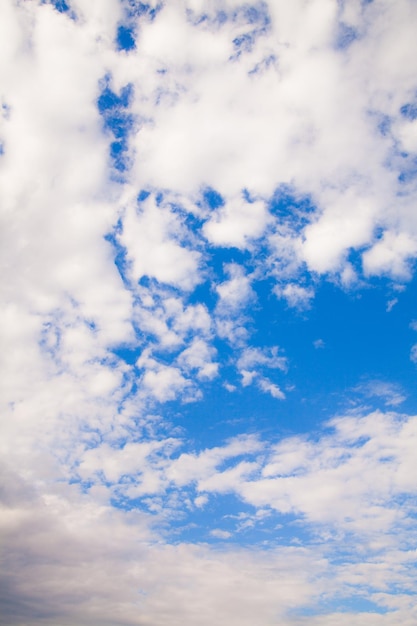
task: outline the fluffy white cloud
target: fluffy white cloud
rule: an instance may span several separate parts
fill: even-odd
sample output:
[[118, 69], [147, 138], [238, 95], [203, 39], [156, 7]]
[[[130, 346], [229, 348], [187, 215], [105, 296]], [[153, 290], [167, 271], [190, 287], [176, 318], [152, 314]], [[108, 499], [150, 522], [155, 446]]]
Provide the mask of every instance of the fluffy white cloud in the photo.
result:
[[247, 247], [251, 239], [256, 239], [262, 235], [270, 218], [263, 202], [258, 201], [252, 202], [247, 202], [242, 198], [230, 200], [223, 208], [217, 210], [217, 211], [204, 226], [203, 231], [209, 242], [218, 245], [227, 247], [232, 246], [243, 249]]
[[277, 296], [286, 299], [289, 306], [296, 308], [308, 308], [314, 295], [313, 289], [300, 286], [300, 285], [290, 283], [283, 286], [277, 286], [273, 289]]
[[187, 388], [191, 386], [191, 381], [185, 378], [178, 367], [163, 364], [150, 356], [150, 352], [147, 348], [138, 359], [136, 365], [144, 371], [141, 381], [146, 395], [149, 394], [161, 402], [174, 399]]
[[[394, 8], [387, 2], [378, 5], [350, 3], [338, 11], [335, 2], [314, 2], [306, 9], [302, 3], [257, 5], [258, 23], [254, 25], [242, 6], [222, 5], [224, 20], [215, 20], [215, 6], [205, 8], [204, 18], [186, 21], [179, 6], [171, 5], [159, 15], [138, 43], [137, 56], [154, 59], [161, 69], [159, 93], [169, 96], [158, 100], [158, 106], [152, 110], [152, 124], [145, 125], [138, 137], [137, 179], [146, 184], [175, 189], [184, 194], [194, 193], [202, 183], [211, 185], [224, 195], [226, 203], [206, 224], [204, 231], [209, 240], [222, 245], [244, 247], [247, 238], [259, 236], [266, 224], [261, 202], [250, 204], [241, 202], [238, 219], [236, 199], [244, 188], [268, 198], [278, 185], [291, 182], [298, 191], [311, 194], [320, 211], [305, 232], [305, 241], [301, 255], [312, 270], [320, 272], [343, 270], [349, 249], [373, 244], [374, 229], [397, 223], [400, 212], [402, 228], [407, 224], [416, 232], [411, 193], [400, 188], [397, 177], [401, 170], [401, 160], [394, 158], [397, 138], [412, 137], [412, 121], [401, 120], [400, 108], [412, 98], [415, 90], [414, 63], [414, 44], [409, 26], [415, 17], [413, 4], [404, 0]], [[155, 91], [154, 79], [148, 79], [149, 90], [143, 105], [145, 110]], [[392, 133], [378, 129], [384, 120], [395, 120]], [[344, 41], [340, 34], [349, 27], [350, 40]], [[187, 41], [187, 46], [174, 44], [178, 38]], [[246, 47], [236, 50], [240, 42], [247, 41]], [[250, 225], [256, 212], [260, 213], [255, 224]], [[414, 250], [405, 250], [407, 256], [414, 255]], [[397, 210], [401, 190], [401, 212]], [[393, 23], [398, 30], [394, 41]]]
[[162, 282], [186, 289], [193, 288], [199, 280], [198, 271], [199, 254], [181, 245], [181, 223], [173, 211], [168, 207], [157, 205], [153, 197], [149, 197], [139, 207], [129, 206], [123, 219], [123, 231], [120, 237], [120, 242], [127, 250], [128, 258], [131, 259], [133, 279], [137, 281], [143, 276], [153, 277]]
[[179, 355], [178, 360], [179, 364], [190, 370], [196, 370], [198, 378], [203, 379], [212, 379], [217, 375], [219, 365], [211, 359], [215, 356], [215, 351], [213, 348], [209, 347], [207, 343], [201, 339], [195, 339], [188, 348], [187, 348]]
[[250, 284], [250, 278], [245, 274], [244, 270], [239, 264], [233, 263], [226, 265], [225, 269], [230, 278], [217, 286], [216, 290], [219, 297], [218, 308], [220, 312], [225, 314], [229, 313], [234, 314], [246, 304], [248, 300], [255, 296]]
[[365, 252], [363, 256], [364, 268], [366, 274], [388, 274], [398, 279], [408, 279], [410, 276], [410, 270], [408, 262], [414, 255], [417, 249], [417, 239], [405, 233], [395, 234], [391, 232], [386, 232], [381, 240], [376, 243], [371, 249]]

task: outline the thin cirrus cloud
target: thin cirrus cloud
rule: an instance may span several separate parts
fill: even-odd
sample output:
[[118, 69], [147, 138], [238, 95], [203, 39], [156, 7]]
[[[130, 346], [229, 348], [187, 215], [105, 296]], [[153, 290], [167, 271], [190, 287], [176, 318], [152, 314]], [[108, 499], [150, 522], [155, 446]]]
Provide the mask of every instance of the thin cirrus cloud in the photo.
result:
[[143, 3], [133, 0], [22, 2], [10, 0], [0, 7], [0, 129], [1, 283], [2, 397], [0, 523], [2, 537], [0, 621], [4, 626], [146, 624], [300, 626], [307, 624], [394, 626], [416, 623], [415, 483], [416, 405], [414, 267], [417, 254], [417, 223], [415, 210], [417, 89], [415, 36], [416, 6], [411, 0], [278, 2], [227, 0]]

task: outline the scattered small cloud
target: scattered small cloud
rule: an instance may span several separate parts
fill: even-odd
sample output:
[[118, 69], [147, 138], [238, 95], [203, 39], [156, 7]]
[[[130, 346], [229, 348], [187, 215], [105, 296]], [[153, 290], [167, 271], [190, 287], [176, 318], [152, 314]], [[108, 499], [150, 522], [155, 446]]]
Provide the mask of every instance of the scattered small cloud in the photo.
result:
[[210, 531], [210, 535], [215, 538], [220, 539], [226, 540], [230, 538], [231, 538], [232, 534], [228, 531], [223, 530], [219, 529], [214, 529]]
[[300, 309], [307, 309], [311, 306], [311, 302], [314, 297], [314, 291], [311, 287], [307, 288], [296, 284], [289, 283], [284, 286], [274, 286], [274, 292], [277, 296], [277, 297], [285, 299], [290, 307]]
[[398, 302], [398, 298], [394, 298], [392, 299], [391, 299], [387, 302], [386, 309], [387, 312], [390, 312], [393, 308]]
[[391, 406], [395, 407], [400, 405], [407, 399], [403, 392], [400, 385], [388, 382], [376, 380], [371, 380], [356, 387], [354, 391], [358, 392], [362, 395], [368, 398], [379, 398], [384, 402], [386, 406]]

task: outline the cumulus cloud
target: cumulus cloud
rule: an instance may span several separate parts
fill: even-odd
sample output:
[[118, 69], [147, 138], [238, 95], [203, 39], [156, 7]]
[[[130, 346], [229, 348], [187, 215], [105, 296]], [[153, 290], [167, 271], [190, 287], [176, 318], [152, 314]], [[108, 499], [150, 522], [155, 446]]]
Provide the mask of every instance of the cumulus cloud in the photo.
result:
[[283, 287], [277, 285], [274, 290], [277, 296], [286, 299], [290, 307], [299, 308], [308, 308], [312, 299], [314, 296], [314, 292], [312, 288], [307, 288], [300, 286], [296, 284], [288, 284]]
[[268, 214], [264, 203], [260, 201], [251, 202], [247, 202], [242, 198], [234, 199], [227, 203], [225, 207], [218, 210], [204, 226], [203, 231], [209, 242], [226, 247], [246, 248], [251, 239], [256, 239], [262, 235], [268, 222]]
[[190, 289], [199, 281], [198, 272], [198, 266], [199, 254], [181, 245], [181, 224], [176, 214], [167, 207], [158, 206], [152, 197], [142, 202], [139, 208], [129, 207], [123, 219], [123, 230], [120, 236], [120, 243], [126, 248], [128, 257], [131, 261], [133, 279], [137, 281], [143, 276], [155, 277], [159, 282], [169, 284], [186, 289]]

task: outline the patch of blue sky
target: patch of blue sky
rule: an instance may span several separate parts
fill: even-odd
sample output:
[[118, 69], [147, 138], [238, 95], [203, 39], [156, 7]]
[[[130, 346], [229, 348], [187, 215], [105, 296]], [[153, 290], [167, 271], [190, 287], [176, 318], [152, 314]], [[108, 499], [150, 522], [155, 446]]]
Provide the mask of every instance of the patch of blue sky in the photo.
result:
[[[184, 404], [180, 402], [174, 402], [167, 413], [168, 419], [183, 427], [196, 450], [223, 445], [225, 441], [244, 433], [259, 436], [268, 441], [277, 441], [283, 436], [299, 431], [301, 426], [297, 422], [297, 416], [291, 415], [286, 402], [277, 400], [268, 394], [262, 393], [254, 386], [242, 387], [235, 369], [222, 367], [221, 372], [221, 380], [217, 379], [211, 383], [205, 386], [203, 398], [195, 403]], [[237, 388], [233, 391], [229, 391], [224, 384], [232, 385]]]
[[336, 37], [335, 44], [336, 49], [340, 50], [344, 50], [350, 47], [353, 42], [358, 39], [359, 35], [357, 31], [351, 26], [341, 21], [338, 26]]
[[417, 156], [413, 155], [407, 155], [408, 158], [404, 159], [404, 162], [402, 170], [398, 176], [398, 182], [405, 184], [409, 183], [413, 181], [417, 178]]
[[[242, 54], [251, 52], [258, 38], [263, 35], [268, 31], [265, 29], [260, 29], [258, 30], [254, 30], [240, 35], [233, 40], [234, 54], [233, 53], [229, 59], [233, 61], [239, 59]], [[265, 63], [263, 64], [257, 64], [254, 68], [249, 71], [249, 75], [255, 73], [263, 67], [265, 68]]]
[[254, 44], [257, 38], [258, 33], [256, 30], [251, 32], [242, 34], [237, 37], [233, 40], [233, 43], [237, 56], [245, 52], [251, 52]]
[[401, 115], [405, 118], [411, 121], [417, 119], [417, 102], [409, 102], [400, 107], [400, 111]]
[[[269, 377], [285, 391], [286, 401], [279, 401], [262, 392], [253, 385], [242, 389], [240, 375], [235, 366], [236, 349], [217, 337], [213, 342], [222, 358], [221, 377], [203, 386], [203, 399], [186, 405], [180, 400], [170, 401], [165, 408], [166, 415], [185, 428], [193, 440], [201, 445], [217, 445], [245, 428], [247, 432], [258, 432], [275, 440], [285, 433], [306, 432], [317, 424], [330, 418], [334, 413], [365, 405], [372, 408], [386, 408], [386, 398], [376, 395], [364, 399], [363, 394], [353, 391], [361, 383], [374, 380], [397, 382], [405, 391], [405, 406], [410, 410], [417, 409], [414, 390], [415, 366], [408, 358], [410, 348], [415, 342], [415, 334], [409, 325], [416, 285], [414, 280], [405, 291], [391, 291], [398, 301], [387, 315], [387, 289], [389, 282], [383, 279], [370, 279], [368, 289], [361, 292], [345, 292], [329, 281], [318, 287], [313, 309], [297, 313], [272, 294], [273, 280], [267, 279], [254, 284], [258, 299], [248, 312], [256, 329], [249, 341], [250, 346], [280, 346], [288, 358], [288, 372], [268, 372]], [[248, 263], [248, 255], [236, 249], [214, 248], [208, 251], [208, 264], [212, 272], [210, 279], [199, 285], [186, 302], [204, 304], [213, 312], [217, 299], [213, 285], [225, 279], [224, 266], [229, 262]], [[156, 301], [169, 292], [178, 296], [178, 291], [158, 284], [154, 279], [142, 277], [141, 286], [150, 290]], [[137, 348], [121, 347], [116, 354], [132, 365], [141, 351]], [[287, 197], [277, 208], [283, 211], [293, 199]], [[169, 363], [171, 356], [160, 353], [161, 362]], [[120, 270], [123, 275], [123, 251], [120, 247]], [[210, 201], [215, 204], [221, 201], [213, 195]], [[144, 334], [141, 342], [150, 337]], [[310, 206], [306, 201], [307, 215]]]
[[295, 189], [289, 185], [283, 184], [278, 187], [268, 201], [267, 206], [272, 215], [276, 216], [280, 223], [290, 226], [293, 231], [297, 233], [301, 232], [314, 216], [317, 209], [313, 202], [311, 197], [297, 193]]
[[[262, 543], [268, 543], [272, 545], [280, 541], [276, 534], [276, 526], [281, 524], [276, 519], [282, 519], [278, 516], [274, 516], [274, 526], [269, 526], [270, 519], [259, 520], [254, 526], [250, 526], [250, 521], [256, 516], [256, 511], [231, 494], [222, 495], [216, 494], [210, 494], [207, 504], [201, 508], [194, 508], [187, 516], [186, 509], [184, 518], [171, 521], [166, 533], [168, 539], [186, 542], [202, 542], [214, 545], [225, 542], [242, 546], [252, 546]], [[249, 523], [245, 530], [241, 528], [245, 521]], [[202, 495], [195, 493], [195, 498]]]
[[[407, 510], [407, 516], [413, 519], [417, 519], [417, 502], [414, 494], [405, 493], [401, 493], [392, 498], [391, 502], [395, 503], [396, 509], [401, 510]], [[415, 554], [414, 563], [411, 561], [413, 567], [417, 566], [417, 551]], [[380, 462], [389, 462], [389, 457], [384, 458], [382, 457]], [[410, 540], [415, 542], [415, 536]]]
[[140, 190], [137, 196], [137, 200], [138, 202], [142, 202], [147, 199], [150, 195], [151, 193], [149, 190], [143, 189], [141, 190]]
[[135, 122], [135, 117], [128, 110], [130, 104], [133, 96], [133, 86], [129, 84], [123, 87], [118, 95], [111, 88], [111, 76], [106, 76], [103, 80], [101, 86], [102, 90], [97, 100], [98, 109], [103, 118], [104, 124], [104, 130], [113, 135], [114, 139], [110, 145], [110, 155], [114, 169], [120, 174], [124, 172], [129, 168], [130, 162], [128, 151], [129, 145], [129, 135], [134, 130]]
[[131, 103], [133, 96], [133, 85], [128, 84], [121, 89], [119, 94], [117, 94], [110, 88], [111, 80], [111, 76], [107, 75], [103, 80], [101, 84], [102, 90], [97, 102], [99, 111], [102, 115], [118, 107], [127, 108]]
[[122, 223], [120, 219], [115, 225], [112, 231], [105, 236], [105, 240], [112, 246], [114, 263], [126, 288], [131, 289], [130, 280], [128, 276], [128, 266], [127, 253], [125, 247], [120, 244], [118, 237], [122, 230]]
[[[225, 202], [221, 194], [211, 187], [206, 187], [202, 192], [202, 200], [204, 204], [210, 209], [214, 210], [220, 207], [224, 206]], [[196, 204], [199, 205], [199, 202]]]
[[[284, 377], [284, 386], [290, 389], [284, 402], [275, 405], [274, 415], [284, 424], [296, 430], [308, 430], [315, 422], [327, 419], [334, 413], [351, 406], [352, 400], [351, 390], [363, 379], [382, 379], [396, 383], [406, 390], [407, 403], [417, 408], [414, 389], [415, 367], [407, 357], [414, 340], [413, 333], [409, 326], [409, 316], [416, 290], [416, 280], [407, 289], [398, 293], [398, 302], [387, 315], [387, 281], [375, 279], [367, 290], [357, 293], [347, 293], [331, 283], [323, 283], [317, 290], [313, 308], [309, 311], [297, 312], [268, 294], [269, 286], [265, 286], [263, 295], [257, 287], [259, 305], [251, 311], [257, 331], [256, 342], [261, 345], [279, 345], [284, 351], [288, 359], [288, 372]], [[382, 406], [383, 399], [375, 397], [366, 401], [377, 406]]]
[[225, 280], [227, 276], [227, 266], [232, 263], [233, 263], [243, 266], [248, 270], [253, 269], [255, 265], [249, 250], [242, 250], [236, 247], [224, 247], [213, 245], [206, 249], [207, 262], [209, 273], [217, 278], [217, 280]]
[[242, 23], [251, 28], [245, 32], [243, 32], [233, 39], [234, 53], [231, 57], [231, 60], [235, 60], [245, 53], [250, 53], [259, 37], [266, 35], [269, 31], [270, 22], [270, 18], [267, 4], [263, 2], [253, 5], [245, 5], [237, 9], [231, 16], [231, 21]]
[[[317, 422], [325, 421], [335, 413], [361, 403], [374, 408], [385, 408], [386, 398], [375, 396], [364, 401], [362, 394], [352, 391], [359, 383], [371, 380], [394, 381], [406, 390], [406, 406], [417, 408], [414, 391], [415, 367], [407, 357], [415, 336], [409, 325], [409, 312], [415, 284], [399, 294], [399, 300], [390, 313], [386, 315], [386, 281], [375, 281], [374, 285], [360, 296], [343, 292], [335, 285], [325, 284], [318, 290], [314, 308], [309, 312], [296, 313], [274, 297], [267, 287], [251, 313], [257, 331], [249, 345], [266, 346], [280, 345], [289, 360], [288, 373], [278, 372], [268, 373], [286, 393], [286, 400], [281, 402], [257, 390], [255, 386], [242, 388], [233, 360], [236, 356], [233, 347], [218, 339], [214, 344], [222, 355], [221, 379], [205, 384], [203, 399], [195, 403], [183, 405], [181, 401], [170, 402], [169, 414], [186, 429], [194, 440], [215, 445], [240, 431], [244, 425], [248, 432], [260, 432], [275, 438], [284, 432], [306, 432]], [[133, 361], [136, 351], [125, 354], [128, 360]], [[230, 392], [223, 385], [224, 381], [237, 390]], [[211, 293], [207, 284], [206, 294]]]
[[72, 20], [77, 21], [77, 16], [75, 12], [71, 7], [71, 3], [64, 0], [42, 0], [41, 4], [49, 4], [53, 6], [58, 13], [64, 14]]
[[134, 365], [142, 352], [143, 349], [142, 346], [138, 347], [124, 346], [119, 346], [111, 351], [119, 358], [129, 365]]
[[65, 1], [67, 0], [49, 0], [49, 2], [58, 12], [63, 13], [70, 11], [70, 5]]
[[[408, 392], [406, 402], [409, 410], [416, 410], [416, 400], [414, 391], [415, 367], [408, 359], [410, 347], [415, 341], [415, 333], [410, 327], [410, 311], [415, 309], [414, 302], [416, 287], [415, 280], [403, 291], [393, 291], [398, 301], [387, 315], [387, 288], [390, 282], [383, 279], [369, 280], [369, 288], [361, 292], [345, 292], [330, 282], [322, 284], [317, 290], [314, 306], [310, 311], [296, 312], [272, 294], [273, 280], [265, 280], [255, 285], [259, 301], [249, 310], [256, 330], [249, 344], [253, 346], [280, 346], [288, 357], [289, 363], [288, 373], [276, 372], [270, 377], [286, 391], [286, 401], [279, 401], [261, 392], [254, 385], [242, 389], [239, 375], [233, 362], [237, 355], [233, 348], [221, 340], [214, 341], [222, 359], [221, 378], [205, 384], [203, 398], [197, 402], [185, 404], [180, 400], [169, 401], [164, 409], [164, 415], [183, 428], [197, 448], [224, 443], [226, 439], [242, 432], [258, 433], [270, 441], [276, 441], [287, 434], [307, 432], [336, 413], [365, 405], [372, 408], [386, 408], [386, 400], [382, 397], [365, 398], [353, 389], [361, 382], [377, 379], [397, 383]], [[238, 249], [215, 248], [210, 262], [215, 281], [224, 280], [224, 264], [231, 261], [242, 263], [247, 261]], [[205, 281], [190, 297], [190, 302], [203, 302], [211, 310], [215, 308], [216, 298], [210, 281]], [[140, 283], [158, 299], [158, 292], [166, 294], [168, 288], [160, 285], [153, 279], [144, 277]], [[132, 365], [139, 353], [135, 350], [121, 348], [116, 354]], [[286, 209], [294, 200], [288, 195], [274, 208], [285, 217]], [[215, 195], [209, 195], [210, 203], [219, 206], [220, 199]], [[235, 391], [228, 391], [223, 384], [235, 387]], [[309, 213], [310, 205], [306, 200], [305, 214]]]
[[118, 50], [129, 51], [135, 49], [136, 45], [135, 38], [135, 30], [133, 26], [119, 25], [117, 31], [116, 40], [117, 48]]
[[348, 614], [352, 613], [356, 616], [363, 613], [371, 617], [373, 614], [378, 615], [384, 615], [389, 613], [389, 609], [381, 606], [371, 599], [371, 593], [367, 596], [362, 593], [360, 594], [352, 590], [352, 595], [346, 595], [342, 597], [331, 598], [327, 595], [319, 600], [308, 605], [289, 610], [288, 615], [296, 617], [316, 617], [321, 616], [325, 619], [327, 615], [334, 614]]

